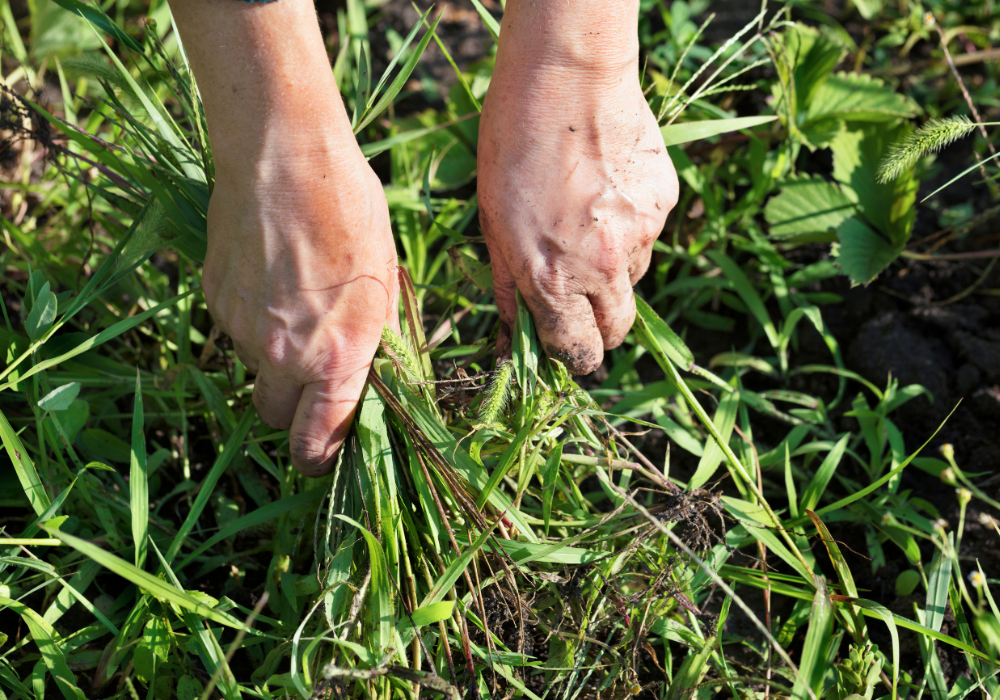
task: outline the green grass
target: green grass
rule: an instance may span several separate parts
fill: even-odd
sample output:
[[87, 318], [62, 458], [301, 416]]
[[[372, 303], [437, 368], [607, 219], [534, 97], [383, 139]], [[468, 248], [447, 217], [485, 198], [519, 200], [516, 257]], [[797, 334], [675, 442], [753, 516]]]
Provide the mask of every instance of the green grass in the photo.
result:
[[[888, 82], [835, 70], [848, 53], [872, 52], [876, 70], [889, 63], [882, 43], [859, 45], [830, 17], [821, 32], [776, 13], [717, 48], [702, 44], [697, 3], [643, 3], [644, 83], [682, 181], [680, 213], [660, 238], [627, 343], [609, 355], [606, 378], [581, 385], [541, 353], [528, 310], [520, 306], [510, 362], [494, 365], [497, 315], [473, 200], [450, 196], [473, 178], [477, 115], [492, 67], [491, 54], [459, 75], [441, 105], [401, 118], [386, 110], [405, 97], [440, 18], [427, 11], [408, 35], [387, 38], [397, 51], [385, 75], [371, 76], [369, 23], [379, 9], [351, 0], [340, 14], [334, 67], [364, 152], [388, 165], [387, 196], [403, 264], [402, 337], [386, 332], [350, 436], [331, 476], [309, 481], [288, 467], [288, 434], [260, 424], [251, 404], [252, 378], [215, 335], [199, 289], [212, 165], [199, 104], [161, 3], [53, 4], [39, 2], [18, 26], [8, 0], [0, 0], [9, 52], [4, 79], [20, 93], [47, 82], [63, 100], [4, 105], [25, 111], [5, 173], [1, 292], [8, 303], [0, 333], [0, 436], [11, 465], [0, 464], [0, 527], [8, 542], [0, 554], [0, 698], [95, 697], [623, 698], [933, 698], [997, 697], [1000, 624], [994, 596], [996, 564], [959, 557], [967, 503], [1000, 515], [1000, 503], [944, 449], [941, 461], [904, 442], [896, 410], [926, 393], [921, 386], [875, 385], [849, 370], [823, 315], [835, 294], [801, 291], [840, 272], [865, 282], [893, 262], [912, 234], [913, 219], [882, 214], [911, 207], [927, 162], [908, 158], [894, 184], [877, 185], [876, 167], [920, 108]], [[899, 486], [904, 470], [920, 469], [960, 488], [961, 521], [942, 525], [934, 505]], [[907, 563], [894, 586], [919, 601], [907, 616], [892, 612], [854, 580], [888, 556]], [[927, 35], [924, 24], [865, 3], [873, 33], [904, 46]], [[800, 153], [829, 146], [835, 157], [832, 177], [794, 172]], [[732, 350], [710, 356], [691, 351], [700, 333], [730, 332]], [[799, 362], [800, 334], [816, 331], [829, 357], [823, 364]], [[773, 95], [767, 114], [740, 117], [734, 95]], [[947, 80], [921, 94], [930, 117], [958, 93]], [[810, 374], [834, 378], [835, 391], [806, 394], [793, 382]], [[837, 241], [838, 258], [796, 263], [795, 247], [824, 251]], [[946, 678], [940, 655], [956, 648], [966, 666]], [[919, 662], [904, 662], [900, 635], [918, 639]], [[866, 533], [866, 543], [837, 541], [847, 525]], [[146, 11], [157, 20], [149, 34], [132, 31]], [[63, 7], [81, 11], [103, 31], [95, 34]], [[872, 564], [845, 555], [864, 548]]]

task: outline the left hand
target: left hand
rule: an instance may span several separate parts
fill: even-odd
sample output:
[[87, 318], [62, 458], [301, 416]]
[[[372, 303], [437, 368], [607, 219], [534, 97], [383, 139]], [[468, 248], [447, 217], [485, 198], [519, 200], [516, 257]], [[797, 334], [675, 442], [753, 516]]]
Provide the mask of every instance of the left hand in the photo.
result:
[[[652, 247], [678, 197], [678, 181], [655, 118], [647, 104], [639, 83], [637, 40], [634, 57], [609, 54], [610, 65], [575, 65], [572, 52], [534, 36], [535, 14], [525, 19], [516, 5], [531, 5], [530, 0], [511, 1], [505, 15], [496, 67], [482, 113], [478, 158], [478, 183], [481, 223], [492, 260], [496, 298], [502, 320], [512, 329], [516, 313], [515, 286], [530, 309], [544, 350], [575, 374], [589, 374], [603, 362], [603, 351], [620, 345], [633, 324], [635, 309], [632, 288], [649, 267]], [[545, 56], [547, 51], [561, 50], [558, 57]], [[601, 60], [584, 49], [587, 60]]]

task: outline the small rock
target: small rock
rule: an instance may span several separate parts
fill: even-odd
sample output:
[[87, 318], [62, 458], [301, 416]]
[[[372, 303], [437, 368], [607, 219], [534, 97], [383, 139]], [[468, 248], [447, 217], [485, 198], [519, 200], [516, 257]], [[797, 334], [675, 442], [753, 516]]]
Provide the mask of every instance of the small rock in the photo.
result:
[[961, 357], [981, 370], [985, 375], [987, 380], [991, 382], [1000, 382], [1000, 340], [987, 340], [965, 331], [956, 331], [951, 338], [958, 352]]
[[987, 310], [979, 306], [954, 304], [946, 307], [932, 307], [922, 306], [914, 308], [911, 312], [911, 316], [922, 321], [948, 331], [952, 331], [960, 329], [967, 330], [978, 330], [990, 314]]
[[978, 389], [972, 396], [974, 403], [978, 410], [983, 416], [996, 420], [1000, 420], [1000, 386], [995, 385]]

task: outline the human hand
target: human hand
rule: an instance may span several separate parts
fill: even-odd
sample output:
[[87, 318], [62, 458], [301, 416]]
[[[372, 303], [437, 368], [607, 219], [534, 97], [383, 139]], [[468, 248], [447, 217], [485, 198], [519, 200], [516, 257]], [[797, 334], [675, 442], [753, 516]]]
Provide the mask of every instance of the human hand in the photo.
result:
[[312, 0], [288, 0], [267, 4], [238, 3], [231, 0], [171, 0], [170, 4], [203, 97], [217, 178], [208, 211], [208, 248], [202, 279], [207, 306], [220, 328], [232, 337], [237, 355], [256, 374], [252, 398], [262, 420], [273, 428], [290, 429], [291, 464], [308, 476], [328, 474], [336, 452], [345, 437], [385, 323], [398, 329], [396, 257], [383, 189], [359, 149], [329, 65]]
[[607, 3], [579, 0], [599, 8], [593, 13], [573, 2], [566, 6], [541, 0], [510, 0], [504, 16], [496, 65], [480, 122], [478, 184], [481, 223], [491, 257], [497, 303], [502, 320], [512, 328], [516, 312], [515, 289], [519, 289], [533, 316], [542, 346], [549, 355], [564, 362], [573, 374], [589, 374], [601, 364], [604, 350], [620, 346], [634, 321], [635, 307], [631, 288], [648, 269], [653, 245], [678, 197], [678, 182], [657, 123], [642, 94], [638, 76], [638, 46], [632, 2], [621, 2], [621, 17]]
[[386, 202], [380, 182], [360, 154], [346, 158], [317, 152], [313, 143], [308, 154], [282, 152], [273, 159], [261, 158], [253, 169], [219, 170], [209, 210], [209, 247], [202, 276], [208, 308], [221, 329], [232, 337], [237, 355], [256, 376], [252, 398], [262, 420], [273, 428], [289, 429], [292, 464], [307, 477], [328, 474], [334, 456], [347, 433], [385, 323], [398, 330], [396, 257]]

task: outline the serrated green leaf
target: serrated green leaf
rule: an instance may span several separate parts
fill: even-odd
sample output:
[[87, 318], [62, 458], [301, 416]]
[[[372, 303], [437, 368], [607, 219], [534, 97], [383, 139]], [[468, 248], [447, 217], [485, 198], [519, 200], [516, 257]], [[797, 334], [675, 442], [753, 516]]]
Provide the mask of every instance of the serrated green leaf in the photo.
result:
[[866, 284], [870, 282], [895, 259], [902, 250], [904, 246], [893, 246], [883, 237], [858, 218], [853, 217], [844, 221], [837, 230], [839, 244], [835, 252], [839, 264], [843, 273], [849, 277], [854, 284]]
[[812, 149], [829, 147], [836, 137], [847, 128], [844, 120], [837, 117], [828, 117], [805, 123], [800, 129], [800, 133], [806, 145]]
[[837, 228], [843, 221], [855, 212], [854, 204], [841, 190], [839, 186], [816, 176], [791, 177], [785, 182], [779, 194], [771, 199], [765, 208], [765, 219], [772, 225], [769, 232], [772, 237], [778, 238], [807, 233], [818, 233]]
[[855, 203], [864, 219], [887, 238], [893, 246], [904, 246], [909, 239], [917, 213], [914, 206], [918, 184], [911, 167], [889, 183], [878, 183], [876, 175], [880, 162], [891, 146], [912, 130], [912, 126], [905, 123], [898, 125], [877, 124], [843, 132], [833, 141], [834, 163], [834, 178], [843, 185], [843, 192]]
[[783, 79], [773, 87], [775, 96], [780, 100], [784, 99], [782, 86], [791, 83], [794, 90], [794, 101], [789, 104], [792, 120], [796, 125], [800, 120], [796, 117], [807, 110], [814, 94], [829, 76], [841, 59], [845, 51], [838, 39], [828, 32], [819, 30], [800, 24], [795, 24], [787, 28], [783, 36], [783, 44], [779, 49], [783, 60], [777, 62], [776, 66]]
[[832, 117], [846, 121], [885, 122], [915, 117], [920, 110], [914, 102], [879, 79], [862, 73], [839, 72], [829, 77], [817, 90], [808, 107], [806, 124], [815, 123]]

